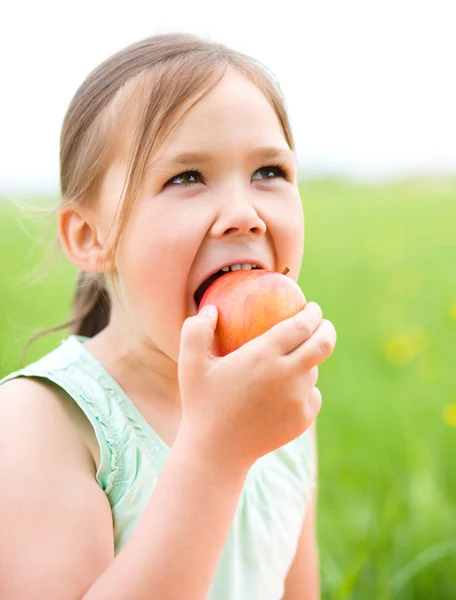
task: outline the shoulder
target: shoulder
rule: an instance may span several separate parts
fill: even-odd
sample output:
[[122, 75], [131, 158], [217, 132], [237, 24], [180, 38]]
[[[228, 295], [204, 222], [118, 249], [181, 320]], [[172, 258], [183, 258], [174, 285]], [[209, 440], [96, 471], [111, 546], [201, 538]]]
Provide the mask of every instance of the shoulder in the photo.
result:
[[81, 409], [66, 393], [63, 389], [48, 380], [36, 377], [17, 377], [0, 385], [0, 437], [2, 445], [13, 444], [16, 448], [20, 446], [30, 450], [32, 446], [42, 447], [43, 445], [59, 447], [62, 454], [66, 453], [75, 454], [91, 468], [95, 474], [99, 451], [94, 431]]
[[0, 386], [0, 481], [4, 482], [0, 496], [0, 562], [2, 566], [2, 597], [33, 598], [37, 587], [42, 591], [42, 598], [82, 597], [88, 588], [112, 562], [114, 545], [111, 510], [108, 500], [96, 480], [94, 462], [85, 440], [84, 427], [77, 409], [58, 387], [40, 379], [20, 378], [7, 381]]

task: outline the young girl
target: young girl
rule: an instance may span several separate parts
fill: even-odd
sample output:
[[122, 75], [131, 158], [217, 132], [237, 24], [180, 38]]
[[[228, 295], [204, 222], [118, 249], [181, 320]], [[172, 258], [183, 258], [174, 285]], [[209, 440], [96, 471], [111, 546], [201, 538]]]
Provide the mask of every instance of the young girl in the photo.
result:
[[321, 396], [316, 387], [317, 366], [332, 353], [336, 332], [315, 303], [223, 358], [211, 353], [218, 309], [209, 306], [198, 313], [198, 303], [209, 276], [227, 269], [290, 269], [290, 277], [298, 278], [303, 248], [303, 221], [292, 136], [280, 92], [270, 75], [254, 60], [221, 45], [183, 34], [156, 36], [124, 49], [101, 64], [78, 89], [65, 117], [61, 140], [61, 206], [59, 212], [59, 236], [67, 256], [81, 270], [74, 303], [73, 333], [59, 348], [4, 380], [0, 390], [0, 595], [3, 600], [47, 599], [124, 600], [158, 599], [163, 600], [315, 600], [319, 595], [315, 526], [314, 454], [309, 430], [320, 408]]

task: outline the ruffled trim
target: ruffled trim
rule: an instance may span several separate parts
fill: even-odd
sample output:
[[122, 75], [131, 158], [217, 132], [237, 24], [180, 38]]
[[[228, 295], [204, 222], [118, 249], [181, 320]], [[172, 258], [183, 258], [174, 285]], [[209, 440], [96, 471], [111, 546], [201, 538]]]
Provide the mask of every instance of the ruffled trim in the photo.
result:
[[[81, 344], [86, 338], [79, 336], [71, 336], [62, 342], [61, 346], [25, 368], [7, 376], [0, 383], [22, 376], [43, 378], [51, 381], [66, 391], [83, 411], [94, 429], [100, 450], [100, 464], [97, 470], [96, 477], [99, 484], [108, 497], [111, 507], [115, 506], [129, 488], [131, 473], [127, 465], [129, 459], [136, 460], [136, 448], [140, 448], [150, 463], [151, 468], [158, 474], [163, 467], [170, 449], [152, 429], [117, 383], [104, 368]], [[133, 438], [135, 443], [130, 444]], [[129, 455], [135, 453], [133, 458]]]

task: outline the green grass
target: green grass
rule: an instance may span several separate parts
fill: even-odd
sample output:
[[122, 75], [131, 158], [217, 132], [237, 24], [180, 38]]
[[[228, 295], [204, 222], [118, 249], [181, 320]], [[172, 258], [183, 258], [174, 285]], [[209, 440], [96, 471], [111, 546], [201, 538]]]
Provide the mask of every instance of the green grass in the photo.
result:
[[[306, 245], [301, 282], [307, 298], [319, 302], [338, 330], [338, 345], [332, 358], [321, 368], [319, 384], [324, 402], [319, 421], [319, 536], [324, 600], [453, 600], [455, 596], [456, 532], [456, 372], [453, 347], [456, 339], [456, 181], [405, 181], [368, 187], [336, 181], [309, 182], [301, 187], [306, 216]], [[65, 321], [68, 315], [75, 272], [61, 260], [57, 269], [39, 282], [33, 282], [30, 275], [43, 256], [46, 243], [53, 235], [56, 223], [26, 219], [5, 202], [0, 205], [0, 376], [18, 367], [20, 347], [34, 331]], [[64, 334], [55, 334], [33, 346], [26, 358], [27, 363], [58, 343]]]
[[443, 418], [445, 407], [456, 402], [456, 373], [453, 348], [456, 337], [456, 278], [453, 271], [456, 257], [456, 185], [434, 182], [399, 183], [374, 187], [352, 186], [328, 182], [304, 186], [302, 192], [306, 215], [306, 248], [301, 284], [308, 298], [318, 300], [338, 331], [338, 343], [334, 356], [320, 371], [324, 404], [319, 422], [320, 476], [319, 529], [324, 597], [330, 599], [454, 599], [456, 582], [454, 567], [456, 563], [456, 471], [453, 467], [456, 453], [456, 431]]

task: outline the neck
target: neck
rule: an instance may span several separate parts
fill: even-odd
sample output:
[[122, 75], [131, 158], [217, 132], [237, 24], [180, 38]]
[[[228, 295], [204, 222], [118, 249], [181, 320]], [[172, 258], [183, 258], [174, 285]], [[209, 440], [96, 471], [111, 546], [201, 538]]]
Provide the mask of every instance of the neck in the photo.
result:
[[86, 348], [107, 370], [131, 399], [140, 399], [143, 403], [156, 398], [180, 406], [180, 397], [176, 362], [151, 343], [143, 339], [125, 335], [111, 324], [86, 343]]

